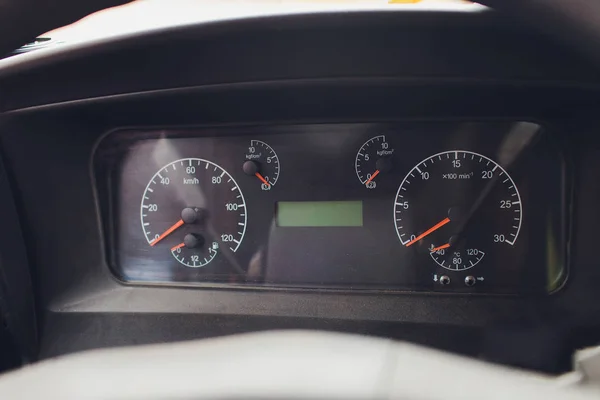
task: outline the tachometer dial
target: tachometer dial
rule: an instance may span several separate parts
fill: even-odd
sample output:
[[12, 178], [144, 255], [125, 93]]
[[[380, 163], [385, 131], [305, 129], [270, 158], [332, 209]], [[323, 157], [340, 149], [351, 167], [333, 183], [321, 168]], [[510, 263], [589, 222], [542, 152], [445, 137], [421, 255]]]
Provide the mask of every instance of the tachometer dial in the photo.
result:
[[188, 158], [175, 161], [163, 167], [152, 177], [145, 190], [142, 198], [140, 214], [142, 229], [149, 245], [153, 247], [164, 247], [165, 251], [170, 251], [175, 259], [182, 264], [189, 267], [201, 267], [207, 265], [221, 252], [236, 252], [242, 242], [246, 228], [247, 216], [244, 197], [239, 187], [231, 175], [220, 166], [207, 160], [196, 158]]
[[385, 135], [380, 135], [371, 138], [364, 143], [359, 150], [356, 156], [355, 163], [355, 171], [360, 182], [364, 186], [369, 189], [375, 189], [377, 186], [377, 179], [380, 174], [384, 174], [390, 171], [392, 167], [392, 157], [394, 149], [386, 139]]
[[278, 180], [280, 172], [280, 164], [278, 156], [272, 148], [266, 143], [259, 140], [251, 140], [247, 151], [245, 155], [246, 160], [243, 165], [243, 170], [247, 175], [257, 177], [256, 182], [261, 184], [261, 190], [271, 190], [273, 186], [275, 186]]
[[441, 152], [422, 161], [409, 172], [400, 185], [396, 197], [394, 207], [394, 220], [398, 238], [403, 245], [429, 255], [435, 263], [444, 268], [457, 271], [469, 269], [481, 262], [489, 250], [509, 251], [518, 238], [522, 220], [522, 208], [520, 195], [514, 181], [500, 165], [485, 156], [468, 151], [459, 151]]

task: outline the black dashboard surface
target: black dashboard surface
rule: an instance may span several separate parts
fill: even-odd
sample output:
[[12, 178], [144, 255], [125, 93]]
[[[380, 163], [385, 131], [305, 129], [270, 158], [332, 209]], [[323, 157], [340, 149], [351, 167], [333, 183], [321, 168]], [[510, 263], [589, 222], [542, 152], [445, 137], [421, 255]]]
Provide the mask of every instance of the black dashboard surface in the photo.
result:
[[[38, 316], [40, 341], [29, 345], [31, 353], [43, 358], [89, 348], [205, 337], [252, 330], [301, 327], [339, 330], [404, 339], [512, 364], [555, 371], [569, 366], [564, 357], [574, 347], [596, 342], [600, 336], [600, 304], [597, 284], [600, 280], [595, 239], [598, 217], [594, 212], [600, 198], [596, 183], [600, 157], [597, 129], [598, 75], [587, 61], [571, 50], [494, 13], [400, 12], [303, 15], [242, 20], [164, 30], [82, 48], [78, 51], [58, 50], [56, 56], [25, 55], [23, 69], [12, 63], [0, 69], [1, 111], [0, 130], [3, 161], [18, 213], [26, 250], [12, 249], [30, 262]], [[553, 214], [559, 256], [569, 267], [567, 283], [553, 295], [482, 295], [401, 291], [384, 295], [374, 292], [349, 293], [326, 290], [242, 290], [219, 287], [174, 287], [124, 283], [114, 277], [111, 251], [107, 252], [114, 231], [104, 223], [116, 212], [93, 157], [105, 134], [120, 127], [160, 127], [167, 132], [187, 126], [238, 127], [410, 124], [418, 123], [480, 121], [530, 121], [544, 127], [545, 150], [532, 154], [545, 160], [526, 172], [532, 176], [513, 176], [521, 191], [526, 179], [532, 189], [523, 215], [536, 223], [522, 239], [541, 250], [523, 267], [538, 272], [547, 270], [548, 238], [543, 230], [544, 210], [559, 210], [564, 215]], [[452, 143], [439, 147], [422, 136], [423, 148], [403, 147], [404, 137], [395, 145], [408, 161], [397, 172], [402, 178], [422, 160], [444, 150], [464, 150], [489, 154], [495, 141]], [[353, 171], [355, 151], [347, 150], [349, 174], [334, 176], [365, 202], [372, 196]], [[281, 176], [271, 193], [293, 184], [290, 178], [302, 171], [286, 169], [293, 151], [281, 158]], [[386, 207], [392, 207], [400, 181], [387, 186]], [[138, 185], [146, 185], [159, 167], [140, 171]], [[241, 184], [244, 194], [260, 190], [255, 181]], [[266, 134], [262, 138], [276, 150], [285, 144]], [[352, 139], [356, 151], [370, 137], [371, 133]], [[240, 166], [222, 166], [241, 180]], [[400, 245], [390, 220], [390, 245]], [[22, 263], [6, 261], [1, 268], [22, 269]], [[536, 178], [545, 164], [551, 172], [547, 179]], [[205, 140], [224, 139], [215, 129]], [[520, 359], [523, 346], [530, 348], [528, 359]], [[131, 225], [141, 233], [140, 219]], [[141, 280], [128, 269], [129, 279]], [[541, 283], [548, 277], [535, 274]], [[106, 179], [111, 168], [100, 173]]]

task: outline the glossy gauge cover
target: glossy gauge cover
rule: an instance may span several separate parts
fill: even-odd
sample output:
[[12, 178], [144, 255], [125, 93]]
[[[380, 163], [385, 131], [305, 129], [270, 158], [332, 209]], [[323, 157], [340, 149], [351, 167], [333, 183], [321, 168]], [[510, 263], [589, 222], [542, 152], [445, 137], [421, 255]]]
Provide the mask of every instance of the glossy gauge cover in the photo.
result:
[[422, 291], [446, 293], [513, 294], [548, 294], [558, 289], [566, 280], [565, 162], [551, 134], [535, 123], [516, 121], [425, 121], [389, 123], [321, 124], [245, 127], [204, 127], [180, 129], [122, 129], [108, 133], [98, 147], [95, 157], [97, 184], [102, 201], [112, 273], [128, 284], [159, 284], [239, 288], [368, 291]]

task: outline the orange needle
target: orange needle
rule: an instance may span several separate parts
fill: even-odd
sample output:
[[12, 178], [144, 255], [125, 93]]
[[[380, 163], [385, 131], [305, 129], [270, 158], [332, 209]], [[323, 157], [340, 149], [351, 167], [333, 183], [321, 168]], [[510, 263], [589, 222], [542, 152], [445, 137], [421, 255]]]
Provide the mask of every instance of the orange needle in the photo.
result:
[[150, 245], [153, 246], [155, 245], [167, 236], [184, 224], [184, 221], [181, 219], [169, 228], [157, 238], [150, 242]]
[[408, 247], [427, 236], [451, 221], [450, 220], [449, 218], [445, 218], [445, 219], [435, 225], [417, 237], [406, 244], [406, 247]]
[[260, 173], [256, 172], [255, 175], [259, 179], [265, 184], [268, 186], [272, 186], [270, 184]]
[[372, 181], [380, 172], [379, 170], [376, 170], [371, 176], [365, 183], [365, 185], [366, 185]]
[[183, 242], [171, 248], [171, 252], [172, 251], [178, 250], [177, 249], [185, 246], [185, 242], [184, 244]]
[[432, 249], [431, 248], [431, 252], [435, 252], [440, 250], [445, 249], [450, 247], [450, 245], [451, 244], [447, 243], [446, 244], [436, 247]]

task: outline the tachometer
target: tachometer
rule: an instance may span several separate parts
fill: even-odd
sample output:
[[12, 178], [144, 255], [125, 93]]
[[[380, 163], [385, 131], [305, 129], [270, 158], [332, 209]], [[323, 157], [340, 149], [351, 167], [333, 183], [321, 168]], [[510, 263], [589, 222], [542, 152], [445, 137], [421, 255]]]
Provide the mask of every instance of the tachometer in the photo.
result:
[[508, 251], [515, 244], [520, 231], [522, 219], [522, 207], [519, 192], [513, 180], [501, 166], [489, 158], [473, 152], [457, 150], [439, 153], [427, 158], [419, 163], [409, 172], [400, 185], [396, 195], [394, 207], [394, 221], [399, 240], [406, 248], [414, 248], [431, 257], [434, 262], [445, 269], [458, 271], [472, 268], [482, 261], [488, 249], [503, 247]]
[[246, 228], [247, 216], [244, 197], [237, 183], [227, 171], [215, 163], [200, 158], [187, 158], [172, 162], [159, 170], [150, 180], [142, 197], [140, 215], [142, 228], [149, 246], [164, 247], [165, 251], [170, 251], [176, 260], [187, 267], [201, 267], [207, 265], [222, 251], [236, 252], [242, 242]]

